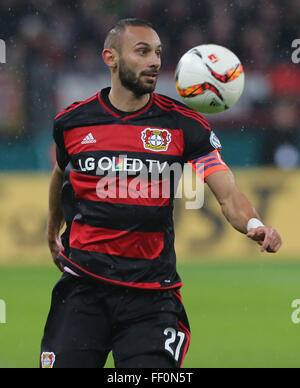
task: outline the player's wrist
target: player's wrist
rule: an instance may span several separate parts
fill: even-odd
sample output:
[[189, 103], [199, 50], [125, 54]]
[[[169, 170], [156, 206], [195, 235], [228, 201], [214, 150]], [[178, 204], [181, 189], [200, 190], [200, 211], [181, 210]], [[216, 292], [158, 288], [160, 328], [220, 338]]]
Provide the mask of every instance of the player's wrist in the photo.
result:
[[256, 218], [253, 218], [249, 219], [249, 220], [247, 224], [247, 230], [249, 233], [250, 229], [266, 226], [262, 223], [262, 221]]

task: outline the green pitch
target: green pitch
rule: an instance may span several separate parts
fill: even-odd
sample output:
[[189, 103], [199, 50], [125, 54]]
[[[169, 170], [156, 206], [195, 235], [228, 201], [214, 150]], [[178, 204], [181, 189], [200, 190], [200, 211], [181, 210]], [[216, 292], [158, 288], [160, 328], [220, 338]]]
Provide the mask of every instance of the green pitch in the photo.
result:
[[[184, 363], [184, 367], [270, 367], [283, 368], [300, 366], [300, 326], [291, 322], [292, 309], [291, 304], [294, 299], [300, 299], [300, 263], [295, 262], [279, 263], [246, 263], [234, 264], [185, 264], [178, 268], [185, 284], [182, 290], [183, 298], [190, 321], [192, 333], [191, 346]], [[39, 346], [50, 303], [51, 289], [61, 274], [54, 268], [0, 268], [0, 298], [6, 302], [6, 324], [0, 323], [0, 368], [7, 367], [36, 368], [39, 362]], [[109, 357], [106, 367], [113, 367], [113, 358]]]

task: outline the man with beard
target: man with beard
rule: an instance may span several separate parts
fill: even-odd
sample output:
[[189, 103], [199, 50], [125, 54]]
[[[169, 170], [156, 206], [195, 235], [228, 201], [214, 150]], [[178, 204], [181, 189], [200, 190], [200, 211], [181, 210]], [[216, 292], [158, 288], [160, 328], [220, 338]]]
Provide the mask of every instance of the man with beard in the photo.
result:
[[[50, 368], [95, 368], [104, 366], [108, 355], [112, 350], [116, 368], [164, 368], [181, 367], [190, 343], [190, 331], [180, 292], [182, 283], [176, 269], [172, 212], [175, 187], [173, 177], [169, 176], [170, 195], [162, 195], [163, 170], [177, 163], [181, 166], [188, 162], [210, 187], [220, 204], [224, 214], [233, 227], [259, 243], [262, 251], [275, 252], [281, 247], [281, 237], [271, 226], [264, 226], [248, 200], [236, 187], [232, 173], [220, 156], [220, 144], [204, 117], [180, 103], [167, 97], [154, 93], [161, 62], [162, 45], [158, 35], [149, 23], [134, 18], [119, 21], [108, 34], [102, 56], [111, 73], [111, 87], [105, 89], [83, 102], [76, 102], [57, 115], [54, 122], [54, 137], [57, 148], [57, 163], [51, 177], [48, 225], [48, 240], [53, 259], [63, 274], [53, 291], [51, 308], [46, 325], [41, 348], [41, 367]], [[61, 237], [60, 232], [65, 222], [67, 227]], [[132, 187], [138, 177], [140, 183]], [[146, 174], [141, 175], [141, 166]]]

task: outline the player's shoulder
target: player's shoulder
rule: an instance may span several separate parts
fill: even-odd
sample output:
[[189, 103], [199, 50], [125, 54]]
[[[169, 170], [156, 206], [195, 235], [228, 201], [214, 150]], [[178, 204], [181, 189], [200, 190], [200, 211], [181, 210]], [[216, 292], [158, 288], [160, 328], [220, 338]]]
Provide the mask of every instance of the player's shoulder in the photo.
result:
[[73, 102], [73, 103], [62, 110], [55, 116], [54, 121], [55, 125], [63, 127], [64, 123], [69, 123], [73, 121], [75, 122], [82, 117], [86, 113], [91, 114], [97, 105], [98, 101], [98, 93], [84, 100], [80, 101]]
[[195, 122], [202, 124], [206, 129], [210, 131], [211, 129], [210, 125], [206, 118], [196, 111], [188, 107], [181, 102], [170, 97], [166, 96], [162, 94], [154, 93], [154, 101], [157, 106], [162, 110], [171, 112], [182, 122], [186, 123], [186, 125], [191, 124], [195, 125]]

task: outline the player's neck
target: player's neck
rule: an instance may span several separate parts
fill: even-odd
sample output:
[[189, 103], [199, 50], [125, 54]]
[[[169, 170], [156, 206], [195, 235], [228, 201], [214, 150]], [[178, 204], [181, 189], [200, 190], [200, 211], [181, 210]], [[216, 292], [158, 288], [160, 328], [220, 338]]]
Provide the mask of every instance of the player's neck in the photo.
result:
[[144, 107], [148, 102], [150, 97], [149, 93], [137, 98], [131, 91], [123, 87], [116, 87], [115, 88], [113, 84], [108, 97], [111, 104], [117, 109], [124, 112], [133, 112], [138, 110]]

